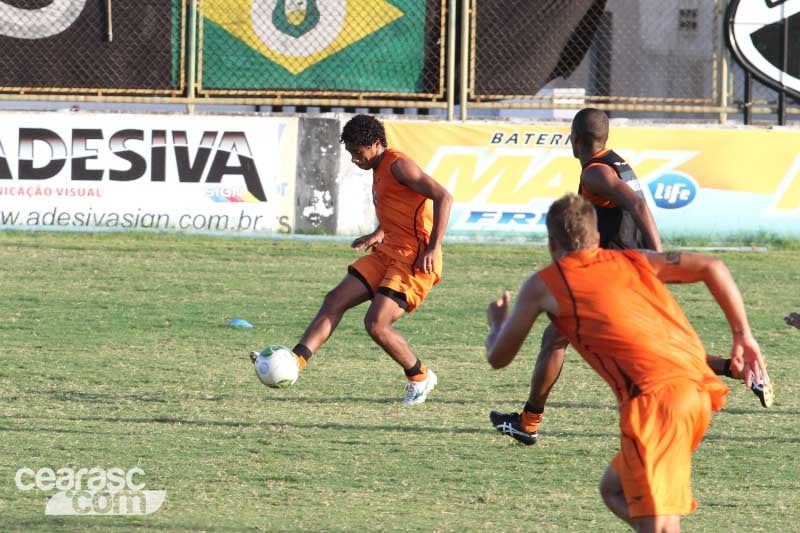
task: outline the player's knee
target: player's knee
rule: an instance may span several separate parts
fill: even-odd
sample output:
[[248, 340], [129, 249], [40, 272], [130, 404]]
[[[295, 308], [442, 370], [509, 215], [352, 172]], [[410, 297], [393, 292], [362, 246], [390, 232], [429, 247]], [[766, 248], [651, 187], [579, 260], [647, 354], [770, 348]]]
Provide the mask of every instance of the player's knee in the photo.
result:
[[364, 325], [367, 332], [374, 341], [379, 342], [385, 337], [388, 325], [383, 322], [378, 320], [369, 314], [367, 314], [364, 319]]

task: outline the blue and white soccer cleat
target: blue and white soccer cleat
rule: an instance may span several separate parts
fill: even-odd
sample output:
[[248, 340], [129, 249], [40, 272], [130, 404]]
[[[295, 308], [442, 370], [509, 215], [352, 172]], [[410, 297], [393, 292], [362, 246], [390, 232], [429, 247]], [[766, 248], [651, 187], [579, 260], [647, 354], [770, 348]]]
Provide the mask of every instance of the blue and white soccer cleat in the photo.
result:
[[405, 384], [403, 404], [408, 405], [416, 405], [425, 402], [430, 392], [434, 389], [438, 382], [438, 377], [430, 368], [427, 372], [427, 378], [421, 382], [409, 381]]

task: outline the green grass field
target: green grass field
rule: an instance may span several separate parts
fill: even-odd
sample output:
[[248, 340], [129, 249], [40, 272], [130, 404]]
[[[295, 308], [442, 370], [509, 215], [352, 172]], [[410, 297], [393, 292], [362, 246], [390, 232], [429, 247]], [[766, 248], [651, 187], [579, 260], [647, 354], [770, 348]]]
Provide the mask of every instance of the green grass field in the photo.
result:
[[[493, 372], [484, 361], [485, 307], [505, 287], [516, 289], [525, 276], [548, 262], [544, 247], [454, 244], [445, 246], [445, 277], [419, 311], [397, 323], [416, 351], [439, 374], [439, 385], [426, 404], [411, 408], [400, 406], [404, 375], [362, 330], [363, 307], [351, 311], [291, 390], [269, 390], [259, 383], [245, 354], [270, 343], [295, 344], [326, 292], [338, 282], [357, 253], [342, 242], [303, 242], [150, 234], [69, 234], [0, 232], [0, 453], [0, 531], [208, 530], [626, 531], [605, 508], [597, 492], [598, 480], [618, 446], [617, 416], [611, 391], [572, 350], [550, 402], [538, 445], [526, 448], [495, 432], [487, 421], [490, 409], [519, 410], [524, 402], [542, 323], [538, 323], [523, 355], [507, 369]], [[800, 250], [721, 254], [739, 283], [777, 389], [776, 406], [764, 411], [750, 391], [734, 383], [727, 408], [717, 415], [696, 456], [694, 484], [700, 509], [682, 522], [685, 531], [800, 531], [800, 332], [782, 323], [785, 312], [800, 309]], [[17, 490], [14, 479], [19, 468], [128, 468], [141, 467], [147, 490], [167, 490], [166, 504], [149, 516], [45, 516], [48, 492]], [[679, 286], [675, 292], [711, 352], [725, 354], [730, 342], [726, 321], [703, 286]], [[225, 324], [236, 316], [254, 323], [252, 330], [232, 329]]]

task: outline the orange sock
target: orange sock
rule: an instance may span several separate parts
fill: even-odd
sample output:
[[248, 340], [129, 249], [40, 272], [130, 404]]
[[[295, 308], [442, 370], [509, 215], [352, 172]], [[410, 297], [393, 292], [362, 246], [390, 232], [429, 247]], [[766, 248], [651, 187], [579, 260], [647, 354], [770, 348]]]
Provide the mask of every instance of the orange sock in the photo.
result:
[[304, 370], [307, 364], [307, 359], [303, 358], [305, 357], [300, 356], [295, 353], [296, 354], [294, 354], [297, 360], [300, 372]]
[[541, 422], [543, 417], [543, 413], [535, 414], [530, 412], [526, 410], [523, 410], [521, 418], [521, 425], [524, 431], [531, 433], [536, 432]]
[[424, 381], [427, 377], [427, 368], [424, 363], [420, 362], [420, 373], [416, 374], [412, 376], [408, 376], [408, 380], [418, 382]]

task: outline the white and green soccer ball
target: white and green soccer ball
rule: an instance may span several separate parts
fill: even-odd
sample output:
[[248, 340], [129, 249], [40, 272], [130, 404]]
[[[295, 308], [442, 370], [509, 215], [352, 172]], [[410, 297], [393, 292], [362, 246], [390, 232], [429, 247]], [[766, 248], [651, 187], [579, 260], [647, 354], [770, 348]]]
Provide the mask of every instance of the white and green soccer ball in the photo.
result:
[[270, 345], [255, 357], [254, 364], [256, 374], [262, 383], [267, 386], [273, 388], [286, 388], [292, 386], [298, 378], [299, 374], [299, 367], [295, 356], [287, 347], [280, 345]]

